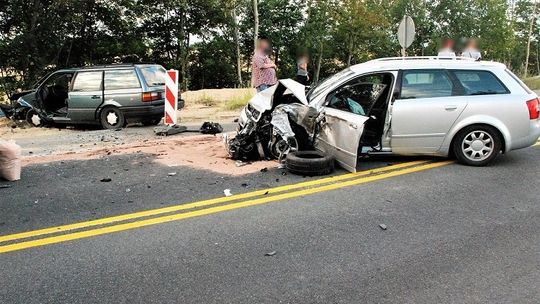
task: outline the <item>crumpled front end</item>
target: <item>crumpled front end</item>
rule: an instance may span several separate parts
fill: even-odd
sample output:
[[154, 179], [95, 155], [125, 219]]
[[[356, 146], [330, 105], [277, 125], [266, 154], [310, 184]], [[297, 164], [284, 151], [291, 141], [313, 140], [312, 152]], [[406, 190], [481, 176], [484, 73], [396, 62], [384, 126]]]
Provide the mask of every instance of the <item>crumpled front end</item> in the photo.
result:
[[276, 85], [262, 92], [258, 93], [242, 111], [239, 119], [240, 127], [238, 134], [232, 139], [227, 141], [227, 149], [232, 159], [245, 161], [267, 159], [282, 159], [290, 150], [307, 149], [313, 145], [313, 140], [316, 129], [317, 110], [308, 106], [305, 96], [305, 87], [295, 81], [288, 79], [281, 81]]

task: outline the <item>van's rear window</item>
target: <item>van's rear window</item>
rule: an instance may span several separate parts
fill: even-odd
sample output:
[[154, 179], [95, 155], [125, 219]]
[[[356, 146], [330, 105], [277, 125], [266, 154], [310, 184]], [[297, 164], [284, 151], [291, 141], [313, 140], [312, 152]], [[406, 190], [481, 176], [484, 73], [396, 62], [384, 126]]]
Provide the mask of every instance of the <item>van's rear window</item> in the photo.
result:
[[166, 70], [162, 67], [157, 65], [155, 66], [150, 66], [141, 68], [141, 71], [146, 82], [148, 86], [157, 86], [164, 85], [165, 83]]

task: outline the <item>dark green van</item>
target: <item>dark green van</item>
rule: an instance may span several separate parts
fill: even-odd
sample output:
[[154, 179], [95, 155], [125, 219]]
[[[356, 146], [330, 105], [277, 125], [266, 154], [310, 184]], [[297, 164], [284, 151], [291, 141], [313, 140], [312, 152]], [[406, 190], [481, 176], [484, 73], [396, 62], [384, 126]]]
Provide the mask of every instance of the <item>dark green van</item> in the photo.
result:
[[[19, 97], [16, 106], [28, 108], [25, 115], [27, 121], [36, 126], [54, 123], [59, 124], [100, 124], [103, 128], [114, 129], [123, 127], [128, 123], [141, 122], [146, 125], [157, 125], [164, 115], [164, 84], [166, 71], [162, 66], [153, 64], [119, 64], [113, 65], [66, 69], [55, 71], [38, 83], [33, 91]], [[179, 109], [184, 105], [179, 101]]]

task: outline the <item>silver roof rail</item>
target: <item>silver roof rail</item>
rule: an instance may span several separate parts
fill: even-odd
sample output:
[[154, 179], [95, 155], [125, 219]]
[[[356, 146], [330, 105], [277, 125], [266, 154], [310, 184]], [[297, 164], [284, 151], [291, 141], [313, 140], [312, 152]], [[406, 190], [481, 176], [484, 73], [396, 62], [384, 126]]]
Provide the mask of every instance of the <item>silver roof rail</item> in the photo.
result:
[[374, 61], [406, 61], [425, 60], [444, 60], [465, 61], [475, 61], [474, 59], [465, 57], [452, 57], [432, 56], [414, 56], [410, 57], [396, 57], [382, 58], [371, 60]]

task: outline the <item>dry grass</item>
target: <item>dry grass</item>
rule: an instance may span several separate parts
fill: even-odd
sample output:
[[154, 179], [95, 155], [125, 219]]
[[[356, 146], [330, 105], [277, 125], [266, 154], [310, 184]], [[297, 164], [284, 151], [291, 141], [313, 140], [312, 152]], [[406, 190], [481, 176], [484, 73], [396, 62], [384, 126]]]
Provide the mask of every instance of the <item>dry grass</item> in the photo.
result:
[[540, 77], [533, 77], [531, 78], [527, 78], [523, 80], [528, 87], [532, 90], [540, 90]]
[[253, 92], [251, 92], [243, 95], [243, 96], [231, 98], [231, 99], [226, 101], [223, 107], [227, 110], [238, 110], [246, 106], [249, 101], [253, 96]]

